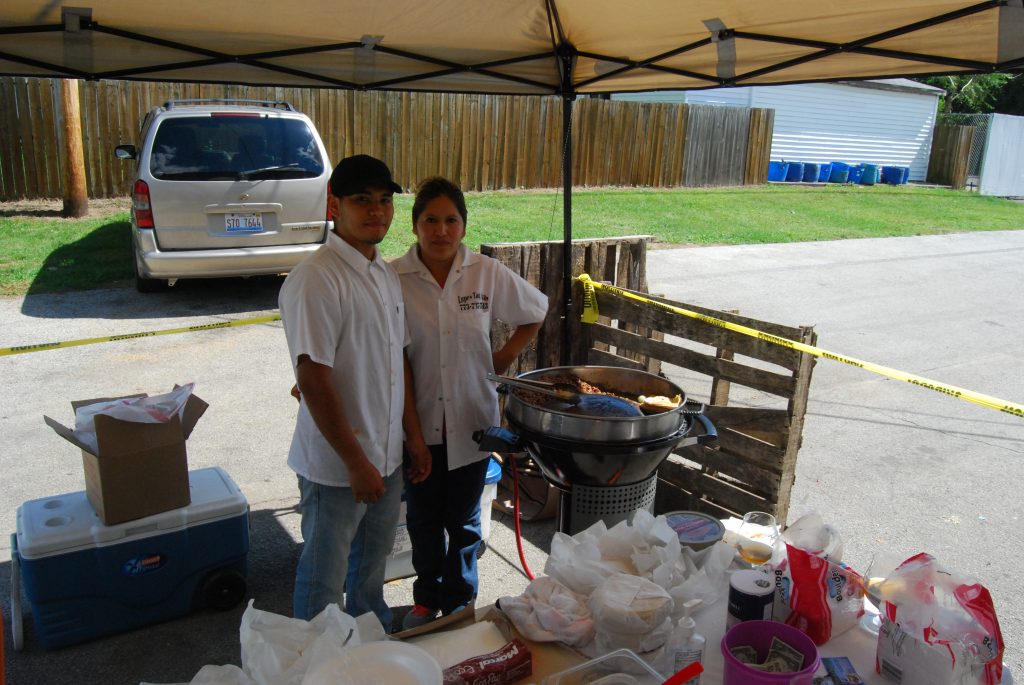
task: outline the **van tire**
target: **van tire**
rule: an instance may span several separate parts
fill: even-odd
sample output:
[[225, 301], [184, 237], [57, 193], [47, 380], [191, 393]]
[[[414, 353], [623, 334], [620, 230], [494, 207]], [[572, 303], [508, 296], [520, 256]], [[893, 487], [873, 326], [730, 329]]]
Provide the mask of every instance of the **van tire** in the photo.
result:
[[138, 272], [138, 268], [136, 265], [135, 286], [138, 292], [143, 293], [154, 293], [163, 291], [167, 289], [167, 281], [163, 279], [154, 279], [142, 277]]

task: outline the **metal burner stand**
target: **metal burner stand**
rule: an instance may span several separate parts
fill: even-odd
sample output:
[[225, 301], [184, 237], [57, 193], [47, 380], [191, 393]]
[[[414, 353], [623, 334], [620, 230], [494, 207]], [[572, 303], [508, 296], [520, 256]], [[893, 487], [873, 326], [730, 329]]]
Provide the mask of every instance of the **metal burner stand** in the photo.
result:
[[635, 511], [643, 509], [653, 513], [657, 478], [657, 473], [642, 481], [624, 486], [592, 486], [573, 484], [569, 490], [556, 486], [559, 492], [558, 523], [558, 530], [569, 535], [573, 535], [602, 520], [609, 529], [620, 522], [629, 520]]

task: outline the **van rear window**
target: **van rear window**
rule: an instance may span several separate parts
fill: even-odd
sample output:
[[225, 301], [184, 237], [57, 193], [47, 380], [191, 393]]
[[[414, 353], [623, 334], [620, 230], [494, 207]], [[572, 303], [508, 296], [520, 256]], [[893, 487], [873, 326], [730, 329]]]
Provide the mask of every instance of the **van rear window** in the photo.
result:
[[287, 179], [318, 177], [324, 172], [324, 162], [312, 132], [305, 121], [278, 117], [227, 115], [221, 114], [217, 117], [169, 118], [162, 123], [156, 133], [150, 158], [150, 171], [154, 178], [165, 180]]

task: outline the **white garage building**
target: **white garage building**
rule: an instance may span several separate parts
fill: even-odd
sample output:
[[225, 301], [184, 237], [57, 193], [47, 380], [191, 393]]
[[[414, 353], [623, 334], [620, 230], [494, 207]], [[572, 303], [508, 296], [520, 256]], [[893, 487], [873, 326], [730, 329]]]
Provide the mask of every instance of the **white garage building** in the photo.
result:
[[905, 79], [881, 80], [707, 89], [703, 90], [613, 94], [612, 99], [636, 101], [723, 105], [774, 109], [775, 113], [771, 159], [778, 160], [824, 163], [836, 161], [910, 167], [910, 181], [925, 181], [933, 133], [942, 89]]

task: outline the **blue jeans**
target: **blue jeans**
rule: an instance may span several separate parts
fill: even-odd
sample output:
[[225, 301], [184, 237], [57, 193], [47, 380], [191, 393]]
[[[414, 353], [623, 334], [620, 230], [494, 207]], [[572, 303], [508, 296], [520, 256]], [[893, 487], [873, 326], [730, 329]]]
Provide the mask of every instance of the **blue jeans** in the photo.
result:
[[[402, 469], [398, 468], [392, 475], [384, 477], [385, 495], [373, 505], [355, 503], [351, 488], [317, 484], [299, 476], [301, 527], [304, 542], [296, 573], [293, 601], [293, 613], [296, 618], [311, 620], [330, 603], [341, 604], [344, 595], [344, 611], [355, 617], [372, 610], [387, 631], [391, 628], [392, 614], [383, 597], [386, 561], [392, 550], [400, 509], [402, 486]], [[346, 592], [350, 550], [354, 545], [361, 550]]]
[[429, 446], [432, 458], [431, 475], [419, 485], [406, 482], [407, 524], [412, 546], [412, 564], [418, 576], [413, 584], [413, 602], [432, 609], [438, 609], [447, 614], [473, 601], [478, 591], [477, 553], [481, 540], [481, 516], [480, 503], [488, 462], [486, 456], [476, 463], [448, 471], [446, 445]]

